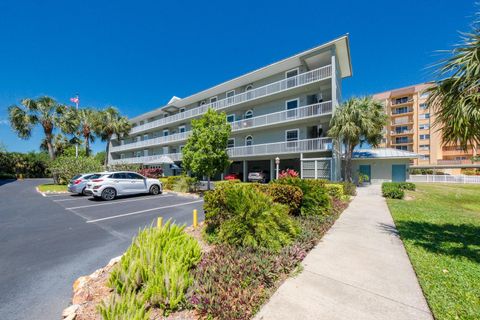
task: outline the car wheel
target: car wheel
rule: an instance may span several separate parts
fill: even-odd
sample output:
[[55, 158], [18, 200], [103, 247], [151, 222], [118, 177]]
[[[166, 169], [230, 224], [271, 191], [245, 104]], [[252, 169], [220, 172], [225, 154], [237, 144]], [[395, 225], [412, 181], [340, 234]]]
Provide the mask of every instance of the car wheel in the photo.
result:
[[107, 188], [102, 191], [101, 196], [102, 199], [107, 201], [112, 200], [116, 197], [116, 190], [112, 188]]
[[88, 195], [86, 191], [86, 187], [84, 187], [81, 193], [81, 195], [85, 196], [89, 196]]
[[161, 193], [160, 190], [159, 186], [157, 185], [152, 185], [150, 188], [150, 194], [155, 195], [157, 195]]

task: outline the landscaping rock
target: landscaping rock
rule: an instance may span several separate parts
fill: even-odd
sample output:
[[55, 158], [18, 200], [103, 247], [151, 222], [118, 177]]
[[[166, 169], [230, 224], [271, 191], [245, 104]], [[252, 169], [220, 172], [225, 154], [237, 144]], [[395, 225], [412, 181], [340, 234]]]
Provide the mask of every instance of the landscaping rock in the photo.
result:
[[[69, 308], [64, 309], [62, 313], [62, 317], [71, 319], [68, 317], [75, 315], [76, 311], [78, 310], [79, 306], [78, 304], [74, 304], [68, 307]], [[72, 319], [74, 319], [74, 318], [70, 318]]]

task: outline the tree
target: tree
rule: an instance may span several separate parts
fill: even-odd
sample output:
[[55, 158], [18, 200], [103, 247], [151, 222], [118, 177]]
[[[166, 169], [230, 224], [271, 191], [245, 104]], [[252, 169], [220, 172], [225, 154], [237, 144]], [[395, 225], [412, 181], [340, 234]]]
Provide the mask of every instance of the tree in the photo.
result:
[[62, 116], [65, 112], [66, 108], [64, 105], [59, 104], [52, 98], [46, 96], [36, 99], [25, 99], [21, 101], [21, 106], [13, 105], [8, 108], [10, 125], [20, 138], [27, 139], [31, 136], [33, 128], [37, 125], [41, 125], [45, 136], [45, 142], [51, 160], [55, 159], [55, 151], [52, 143], [55, 129], [59, 127]]
[[338, 139], [344, 145], [345, 159], [345, 172], [344, 177], [347, 182], [352, 182], [352, 156], [355, 147], [364, 143], [368, 143], [373, 147], [377, 147], [383, 137], [382, 132], [386, 122], [386, 116], [383, 105], [379, 102], [374, 100], [370, 97], [352, 98], [348, 100], [336, 109], [334, 114], [331, 120], [329, 134], [333, 138]]
[[480, 142], [480, 22], [476, 21], [473, 25], [471, 33], [461, 33], [462, 39], [462, 43], [450, 51], [451, 57], [441, 61], [438, 65], [435, 75], [439, 80], [435, 81], [435, 85], [428, 89], [429, 97], [427, 101], [429, 107], [434, 111], [436, 118], [433, 125], [441, 129], [443, 142], [444, 144], [453, 143], [460, 145], [465, 151], [470, 143], [473, 147]]
[[[74, 146], [74, 143], [70, 140], [63, 134], [61, 133], [57, 133], [59, 134], [54, 134], [52, 140], [51, 144], [52, 144], [55, 156], [55, 158], [64, 154], [65, 150], [69, 148]], [[43, 139], [40, 146], [40, 150], [43, 151], [48, 152], [48, 147], [46, 139]]]
[[188, 139], [186, 144], [182, 150], [183, 156], [183, 164], [186, 169], [198, 175], [206, 176], [208, 179], [208, 189], [210, 189], [210, 183], [211, 177], [225, 170], [229, 163], [227, 150], [228, 140], [231, 130], [231, 126], [227, 123], [225, 113], [218, 113], [210, 107], [201, 118], [192, 120], [192, 132]]
[[85, 153], [87, 157], [90, 155], [90, 143], [95, 141], [95, 134], [94, 136], [95, 127], [98, 123], [99, 115], [99, 111], [89, 108], [85, 108], [77, 110], [71, 107], [66, 113], [63, 119], [62, 124], [62, 130], [67, 133], [73, 136], [72, 142], [80, 143], [80, 136], [82, 137], [85, 144]]
[[106, 148], [105, 167], [107, 167], [108, 163], [108, 158], [110, 141], [114, 134], [118, 140], [128, 135], [132, 127], [132, 126], [126, 117], [121, 116], [116, 108], [112, 107], [108, 107], [99, 113], [95, 127], [95, 133], [100, 137], [102, 141], [107, 142]]

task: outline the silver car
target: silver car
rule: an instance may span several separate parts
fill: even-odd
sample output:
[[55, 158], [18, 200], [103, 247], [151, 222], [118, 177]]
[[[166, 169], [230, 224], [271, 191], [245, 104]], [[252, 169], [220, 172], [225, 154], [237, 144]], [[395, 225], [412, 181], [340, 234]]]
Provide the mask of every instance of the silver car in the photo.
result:
[[78, 194], [87, 195], [86, 190], [87, 182], [91, 179], [95, 179], [101, 176], [103, 174], [101, 173], [87, 173], [85, 174], [79, 174], [73, 177], [69, 182], [67, 189], [69, 192]]
[[113, 200], [116, 196], [148, 193], [155, 195], [161, 194], [163, 190], [161, 182], [157, 179], [147, 178], [135, 172], [127, 172], [111, 172], [104, 174], [97, 178], [89, 180], [87, 184], [86, 193], [105, 200]]

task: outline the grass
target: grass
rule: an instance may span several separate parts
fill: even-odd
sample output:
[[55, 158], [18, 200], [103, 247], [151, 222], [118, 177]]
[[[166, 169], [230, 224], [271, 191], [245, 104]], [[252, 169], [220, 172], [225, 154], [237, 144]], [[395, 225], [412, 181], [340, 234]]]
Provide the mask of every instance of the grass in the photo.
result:
[[429, 305], [436, 319], [477, 319], [480, 314], [480, 186], [476, 185], [441, 184], [417, 184], [417, 191], [408, 191], [407, 196], [413, 197], [412, 201], [388, 199], [387, 201], [401, 238], [405, 246]]
[[50, 184], [42, 184], [38, 186], [39, 191], [42, 192], [67, 192], [67, 187], [66, 185]]

